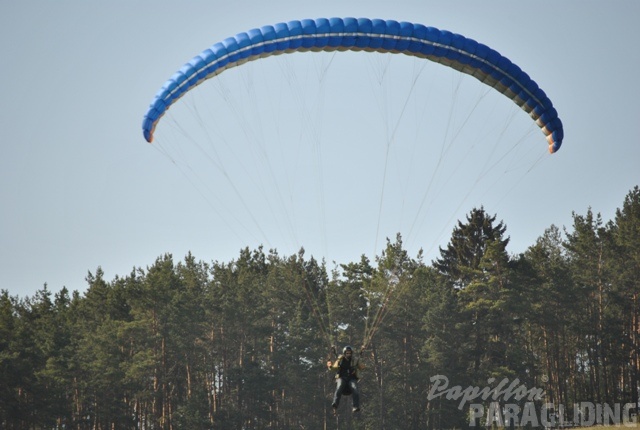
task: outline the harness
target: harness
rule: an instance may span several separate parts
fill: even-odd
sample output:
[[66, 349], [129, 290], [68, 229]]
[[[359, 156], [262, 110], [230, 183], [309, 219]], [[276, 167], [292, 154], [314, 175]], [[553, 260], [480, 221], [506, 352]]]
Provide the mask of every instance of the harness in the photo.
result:
[[350, 361], [343, 356], [339, 356], [339, 369], [335, 379], [341, 378], [352, 379], [350, 378], [358, 379], [357, 370], [357, 366], [359, 360], [352, 357]]

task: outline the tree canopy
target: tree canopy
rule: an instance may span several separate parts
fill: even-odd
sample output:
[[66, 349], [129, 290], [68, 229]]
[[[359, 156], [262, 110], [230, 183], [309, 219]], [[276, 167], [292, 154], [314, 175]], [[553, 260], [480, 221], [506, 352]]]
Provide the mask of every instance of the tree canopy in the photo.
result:
[[455, 399], [430, 396], [436, 375], [444, 375], [452, 386], [485, 386], [488, 380], [510, 379], [545, 391], [545, 401], [570, 406], [580, 402], [637, 403], [640, 367], [640, 188], [634, 187], [609, 223], [589, 209], [586, 214], [574, 213], [572, 228], [549, 227], [522, 255], [507, 254], [507, 226], [483, 208], [475, 208], [454, 228], [449, 242], [434, 262], [425, 262], [421, 253], [411, 257], [403, 246], [401, 235], [387, 241], [386, 250], [372, 262], [366, 257], [331, 268], [304, 253], [283, 257], [274, 250], [244, 249], [230, 262], [202, 262], [190, 254], [180, 261], [166, 253], [149, 266], [108, 281], [100, 268], [86, 275], [86, 292], [51, 291], [46, 285], [32, 297], [13, 297], [4, 289], [0, 294], [0, 427], [7, 429], [56, 428], [127, 429], [326, 428], [332, 419], [328, 411], [334, 382], [324, 366], [333, 345], [366, 345], [362, 358], [368, 367], [360, 384], [364, 408], [358, 418], [343, 409], [341, 419], [353, 428], [460, 428], [468, 425], [468, 414]]

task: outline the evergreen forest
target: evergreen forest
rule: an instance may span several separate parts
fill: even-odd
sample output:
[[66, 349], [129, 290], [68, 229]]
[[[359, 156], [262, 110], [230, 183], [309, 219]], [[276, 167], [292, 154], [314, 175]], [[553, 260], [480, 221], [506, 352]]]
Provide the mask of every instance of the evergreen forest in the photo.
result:
[[[0, 294], [0, 428], [8, 430], [37, 429], [330, 429], [434, 429], [470, 427], [468, 401], [464, 408], [454, 391], [433, 395], [438, 374], [447, 378], [448, 387], [487, 387], [506, 379], [545, 394], [533, 401], [538, 409], [546, 402], [570, 408], [581, 402], [637, 405], [640, 379], [640, 187], [630, 190], [611, 221], [591, 211], [573, 214], [573, 225], [562, 228], [551, 225], [523, 254], [509, 255], [507, 225], [483, 208], [474, 208], [454, 227], [447, 245], [434, 261], [425, 261], [421, 253], [410, 255], [403, 247], [402, 235], [387, 239], [385, 250], [373, 260], [366, 258], [332, 267], [305, 254], [281, 255], [275, 250], [243, 248], [232, 262], [203, 262], [190, 254], [178, 261], [170, 254], [159, 256], [152, 264], [108, 281], [100, 268], [88, 273], [86, 291], [50, 290], [46, 285], [30, 297], [14, 297], [5, 289]], [[327, 371], [326, 362], [346, 345], [352, 345], [366, 368], [359, 383], [362, 411], [352, 414], [350, 397], [342, 397], [337, 419], [330, 413], [335, 376]], [[474, 399], [489, 408], [490, 399]]]

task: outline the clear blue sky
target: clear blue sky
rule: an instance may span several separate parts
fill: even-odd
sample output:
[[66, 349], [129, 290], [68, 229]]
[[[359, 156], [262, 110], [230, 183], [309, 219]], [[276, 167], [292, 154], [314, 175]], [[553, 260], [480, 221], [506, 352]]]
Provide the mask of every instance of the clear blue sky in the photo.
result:
[[[573, 210], [582, 215], [590, 207], [609, 221], [629, 190], [640, 183], [640, 49], [640, 2], [636, 1], [385, 1], [114, 1], [0, 1], [0, 148], [0, 288], [24, 298], [47, 283], [50, 290], [85, 290], [85, 274], [101, 266], [109, 280], [153, 263], [160, 255], [171, 252], [178, 261], [191, 251], [197, 259], [227, 261], [236, 258], [241, 247], [262, 244], [288, 255], [303, 245], [310, 255], [342, 263], [379, 253], [385, 238], [400, 230], [412, 255], [423, 247], [429, 262], [448, 239], [453, 223], [479, 204], [506, 223], [512, 253], [524, 252], [551, 225], [571, 227]], [[558, 110], [565, 127], [564, 145], [556, 155], [545, 155], [545, 138], [524, 114], [505, 100], [483, 92], [482, 85], [468, 77], [459, 78], [438, 64], [423, 69], [413, 60], [371, 60], [361, 54], [283, 56], [222, 73], [220, 84], [207, 83], [203, 91], [178, 103], [157, 129], [157, 142], [149, 146], [142, 137], [141, 120], [156, 91], [182, 64], [215, 42], [249, 29], [288, 20], [334, 16], [379, 18], [416, 22], [465, 35], [494, 48], [520, 66], [544, 89]], [[462, 161], [493, 166], [487, 153], [502, 161], [487, 183], [475, 184], [480, 175]], [[195, 145], [189, 137], [204, 131], [214, 136]], [[385, 81], [385, 89], [370, 91], [378, 80]], [[285, 145], [270, 153], [274, 139]], [[294, 159], [296, 168], [282, 172]], [[450, 152], [442, 142], [456, 143]], [[419, 77], [414, 89], [406, 82]], [[203, 157], [199, 145], [210, 146]], [[465, 126], [466, 111], [474, 114]], [[295, 146], [306, 139], [309, 146]], [[244, 143], [259, 135], [252, 145]]]

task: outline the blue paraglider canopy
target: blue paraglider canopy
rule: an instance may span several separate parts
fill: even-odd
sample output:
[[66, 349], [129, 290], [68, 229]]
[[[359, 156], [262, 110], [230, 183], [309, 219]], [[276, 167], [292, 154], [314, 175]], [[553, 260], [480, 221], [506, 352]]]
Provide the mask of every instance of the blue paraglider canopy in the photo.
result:
[[546, 136], [550, 152], [554, 153], [560, 148], [563, 138], [563, 126], [553, 105], [542, 89], [522, 70], [508, 59], [489, 47], [458, 34], [418, 24], [388, 20], [358, 18], [321, 18], [313, 20], [309, 19], [261, 27], [226, 39], [213, 45], [187, 63], [166, 82], [154, 98], [143, 120], [143, 133], [146, 140], [151, 143], [157, 123], [170, 106], [186, 93], [205, 80], [214, 77], [228, 68], [270, 55], [309, 51], [366, 51], [388, 53], [398, 53], [428, 59], [472, 76], [508, 97], [530, 115]]

